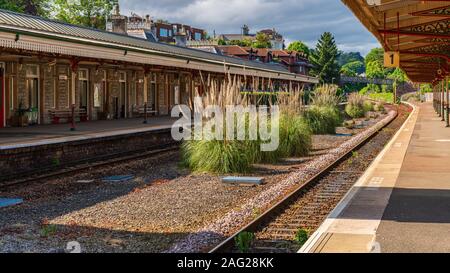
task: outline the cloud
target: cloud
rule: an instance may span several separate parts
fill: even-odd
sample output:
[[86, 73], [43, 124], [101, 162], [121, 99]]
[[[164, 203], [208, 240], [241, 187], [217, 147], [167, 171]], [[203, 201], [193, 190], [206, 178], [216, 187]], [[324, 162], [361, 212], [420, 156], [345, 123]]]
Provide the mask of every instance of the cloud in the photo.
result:
[[121, 2], [122, 13], [128, 14], [133, 11], [142, 15], [149, 14], [156, 19], [162, 19], [187, 24], [206, 29], [210, 34], [215, 30], [217, 34], [226, 33], [239, 33], [243, 24], [248, 24], [253, 32], [266, 28], [276, 28], [285, 38], [287, 42], [298, 40], [304, 41], [311, 46], [315, 46], [317, 40], [323, 32], [329, 31], [334, 34], [340, 49], [346, 51], [359, 51], [364, 55], [373, 47], [380, 46], [376, 40], [361, 24], [347, 8], [338, 0], [162, 0], [127, 0]]

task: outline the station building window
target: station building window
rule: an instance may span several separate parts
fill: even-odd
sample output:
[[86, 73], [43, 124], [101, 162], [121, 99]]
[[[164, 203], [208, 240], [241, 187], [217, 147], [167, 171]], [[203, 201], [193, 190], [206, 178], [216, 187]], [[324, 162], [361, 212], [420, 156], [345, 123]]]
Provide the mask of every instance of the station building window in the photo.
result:
[[119, 75], [120, 90], [119, 105], [120, 109], [119, 110], [120, 114], [120, 118], [126, 118], [127, 116], [126, 112], [127, 110], [127, 77], [125, 72], [120, 72]]
[[157, 83], [157, 75], [153, 73], [152, 75], [151, 73], [150, 87], [148, 95], [148, 105], [154, 110], [156, 110], [156, 101]]
[[40, 102], [39, 91], [39, 65], [26, 65], [26, 85], [28, 96], [28, 115], [30, 124], [39, 124], [39, 106]]
[[80, 69], [78, 73], [80, 90], [80, 97], [79, 108], [82, 109], [88, 110], [89, 98], [89, 73], [88, 69]]
[[169, 30], [168, 30], [164, 28], [160, 28], [160, 33], [159, 33], [161, 37], [169, 37]]

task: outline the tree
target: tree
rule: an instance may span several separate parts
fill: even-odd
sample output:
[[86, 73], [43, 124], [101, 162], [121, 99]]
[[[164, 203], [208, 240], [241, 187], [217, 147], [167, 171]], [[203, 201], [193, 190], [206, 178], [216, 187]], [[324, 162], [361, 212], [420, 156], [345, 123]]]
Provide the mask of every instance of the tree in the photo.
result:
[[[232, 40], [227, 44], [230, 45], [235, 45], [243, 47], [250, 47], [252, 46], [252, 42], [250, 39], [246, 38], [242, 39], [244, 40]], [[226, 46], [226, 43], [224, 40], [225, 44]]]
[[[359, 52], [340, 52], [340, 54], [338, 60], [339, 66], [341, 66], [341, 67], [349, 63], [355, 62], [358, 61], [364, 63], [365, 61], [364, 56], [363, 58]], [[364, 71], [364, 70], [360, 72], [358, 73], [363, 73]]]
[[219, 39], [218, 41], [218, 45], [224, 46], [227, 45], [226, 41], [222, 39]]
[[23, 12], [23, 6], [19, 5], [16, 5], [18, 4], [14, 2], [9, 0], [0, 0], [0, 9], [2, 9], [17, 12]]
[[366, 77], [372, 79], [381, 79], [385, 77], [384, 71], [384, 67], [383, 66], [380, 62], [376, 61], [370, 61], [366, 66]]
[[339, 78], [339, 66], [337, 60], [339, 55], [337, 46], [334, 38], [332, 34], [326, 31], [321, 37], [318, 42], [315, 50], [311, 53], [310, 57], [310, 61], [313, 65], [312, 74], [318, 77], [321, 83], [329, 83], [336, 82]]
[[29, 14], [30, 15], [37, 16], [48, 17], [50, 13], [50, 4], [51, 0], [19, 0], [15, 1], [7, 0], [0, 0], [0, 9], [10, 10], [11, 11]]
[[432, 93], [433, 91], [433, 89], [431, 85], [429, 84], [421, 84], [420, 87], [421, 93]]
[[398, 68], [396, 68], [392, 73], [388, 75], [388, 78], [393, 80], [399, 83], [403, 83], [407, 81], [408, 80], [407, 76], [402, 69]]
[[381, 64], [385, 63], [384, 62], [384, 50], [381, 48], [374, 48], [368, 53], [365, 59], [365, 61], [366, 65], [371, 62], [377, 61], [378, 62]]
[[311, 55], [310, 54], [310, 50], [308, 46], [304, 43], [301, 41], [295, 41], [291, 43], [290, 43], [288, 47], [288, 50], [291, 51], [295, 51], [304, 53], [307, 56]]
[[359, 61], [352, 61], [354, 62], [350, 62], [342, 66], [340, 73], [343, 75], [351, 77], [355, 77], [356, 76], [363, 73], [365, 70], [365, 66], [363, 62]]
[[257, 34], [256, 37], [255, 41], [254, 41], [252, 46], [255, 48], [271, 48], [271, 44], [270, 39], [266, 34], [260, 32], [260, 33]]
[[105, 30], [106, 26], [106, 18], [111, 12], [114, 6], [117, 4], [118, 0], [82, 0], [76, 1], [58, 0], [54, 0], [54, 9], [55, 17], [60, 20], [73, 24]]

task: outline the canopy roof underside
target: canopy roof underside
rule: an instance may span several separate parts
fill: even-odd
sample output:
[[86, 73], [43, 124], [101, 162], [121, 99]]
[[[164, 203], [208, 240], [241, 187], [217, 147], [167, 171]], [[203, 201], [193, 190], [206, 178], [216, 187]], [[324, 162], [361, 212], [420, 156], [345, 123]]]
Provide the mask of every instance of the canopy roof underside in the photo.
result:
[[422, 0], [342, 0], [353, 12], [365, 26], [367, 29], [373, 33], [384, 47], [386, 51], [400, 51], [400, 66], [407, 74], [410, 79], [415, 82], [426, 82], [431, 83], [441, 79], [450, 73], [449, 63], [450, 57], [450, 1]]

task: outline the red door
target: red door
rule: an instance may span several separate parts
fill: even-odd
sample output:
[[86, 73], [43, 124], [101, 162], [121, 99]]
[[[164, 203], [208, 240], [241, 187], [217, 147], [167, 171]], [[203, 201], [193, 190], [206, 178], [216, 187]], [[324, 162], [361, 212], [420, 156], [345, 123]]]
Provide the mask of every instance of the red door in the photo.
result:
[[3, 128], [5, 125], [4, 120], [5, 122], [5, 96], [4, 91], [5, 93], [4, 86], [4, 75], [3, 68], [0, 68], [0, 128]]

